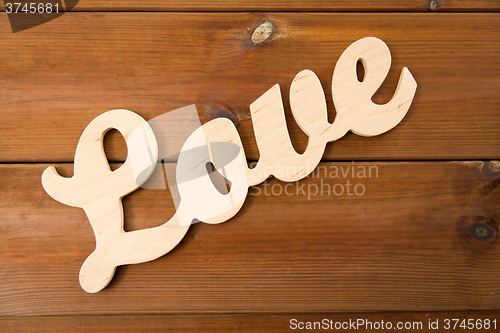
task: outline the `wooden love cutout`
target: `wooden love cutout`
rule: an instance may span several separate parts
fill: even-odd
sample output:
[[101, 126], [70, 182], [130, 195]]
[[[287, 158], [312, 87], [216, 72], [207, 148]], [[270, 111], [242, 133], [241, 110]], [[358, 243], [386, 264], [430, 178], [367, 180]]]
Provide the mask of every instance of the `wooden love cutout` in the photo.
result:
[[[177, 187], [181, 200], [174, 216], [166, 223], [157, 227], [127, 232], [123, 229], [123, 215], [122, 198], [142, 185], [153, 172], [158, 156], [158, 146], [153, 131], [147, 122], [137, 114], [126, 110], [113, 110], [97, 116], [82, 133], [75, 153], [74, 176], [70, 178], [61, 177], [53, 167], [46, 168], [41, 177], [44, 190], [53, 198], [67, 205], [83, 208], [92, 226], [96, 240], [96, 249], [85, 261], [80, 272], [80, 284], [85, 291], [92, 293], [102, 290], [111, 280], [117, 266], [151, 261], [169, 252], [182, 240], [194, 219], [212, 224], [225, 222], [236, 214], [244, 203], [249, 187], [261, 183], [271, 175], [283, 181], [297, 181], [307, 176], [319, 163], [327, 143], [337, 140], [350, 131], [362, 136], [374, 136], [384, 133], [397, 125], [405, 116], [415, 95], [417, 84], [407, 67], [403, 69], [393, 98], [385, 105], [374, 104], [371, 99], [388, 74], [391, 62], [390, 52], [385, 42], [373, 37], [367, 37], [354, 42], [343, 53], [335, 66], [332, 84], [333, 99], [337, 114], [333, 124], [328, 123], [326, 100], [320, 81], [312, 71], [306, 70], [299, 72], [291, 84], [290, 103], [293, 115], [300, 127], [310, 138], [304, 154], [298, 154], [293, 147], [288, 133], [279, 84], [275, 85], [249, 106], [260, 157], [255, 168], [249, 170], [239, 134], [231, 121], [224, 118], [214, 119], [195, 130], [184, 143], [179, 156], [176, 172]], [[117, 129], [124, 136], [128, 149], [127, 159], [119, 169], [111, 172], [103, 148], [103, 137], [109, 129]], [[214, 186], [206, 169], [207, 162], [212, 162], [215, 168], [231, 182], [230, 192], [222, 195]], [[356, 67], [358, 60], [364, 64], [365, 76], [361, 82], [357, 80]]]

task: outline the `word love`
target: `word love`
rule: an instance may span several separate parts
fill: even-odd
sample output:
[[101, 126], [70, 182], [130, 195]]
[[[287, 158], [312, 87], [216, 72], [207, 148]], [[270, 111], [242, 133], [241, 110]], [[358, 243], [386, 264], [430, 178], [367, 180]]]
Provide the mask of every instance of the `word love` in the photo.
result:
[[[257, 185], [272, 175], [283, 181], [292, 182], [306, 177], [319, 163], [327, 143], [342, 138], [349, 130], [361, 136], [375, 136], [392, 129], [404, 118], [412, 102], [417, 85], [409, 70], [403, 67], [394, 97], [385, 105], [374, 104], [371, 99], [386, 77], [391, 65], [390, 51], [384, 42], [376, 38], [368, 37], [356, 41], [345, 50], [335, 66], [332, 83], [333, 99], [337, 114], [333, 124], [328, 123], [326, 100], [319, 79], [311, 70], [301, 71], [293, 80], [290, 91], [290, 104], [293, 115], [300, 128], [310, 137], [304, 154], [299, 154], [294, 150], [288, 133], [279, 84], [275, 85], [249, 106], [260, 157], [254, 169], [248, 167], [239, 134], [231, 121], [224, 118], [215, 119], [196, 129], [185, 142], [179, 154], [176, 170], [176, 180], [180, 201], [175, 214], [168, 222], [157, 227], [129, 232], [124, 232], [122, 198], [142, 185], [152, 174], [158, 159], [158, 144], [151, 126], [137, 114], [126, 110], [113, 110], [96, 117], [82, 133], [75, 153], [74, 176], [70, 178], [61, 177], [53, 167], [46, 168], [42, 176], [43, 187], [51, 197], [67, 205], [83, 208], [92, 226], [96, 240], [96, 250], [84, 261], [79, 277], [82, 288], [89, 293], [99, 292], [110, 282], [117, 266], [151, 261], [169, 252], [182, 240], [194, 219], [212, 224], [225, 222], [238, 212], [246, 199], [249, 186]], [[127, 159], [119, 169], [111, 172], [103, 148], [103, 136], [111, 129], [117, 129], [124, 136], [128, 149]], [[214, 185], [205, 166], [211, 162], [218, 172], [230, 181], [231, 187], [227, 194], [221, 194]], [[360, 82], [357, 77], [356, 66], [358, 61], [362, 62], [366, 73]]]

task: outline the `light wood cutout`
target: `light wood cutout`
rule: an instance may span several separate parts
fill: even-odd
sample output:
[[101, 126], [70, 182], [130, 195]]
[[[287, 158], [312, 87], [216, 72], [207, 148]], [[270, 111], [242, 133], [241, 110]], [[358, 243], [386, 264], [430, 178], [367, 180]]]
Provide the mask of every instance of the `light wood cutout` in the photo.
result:
[[[61, 177], [53, 167], [46, 168], [42, 176], [42, 184], [47, 193], [56, 200], [71, 206], [83, 208], [92, 226], [96, 239], [96, 249], [85, 261], [80, 272], [80, 284], [85, 291], [92, 293], [102, 290], [111, 280], [117, 266], [151, 261], [169, 252], [181, 241], [194, 220], [212, 224], [225, 222], [236, 214], [242, 206], [248, 193], [248, 187], [259, 184], [272, 175], [283, 181], [297, 181], [311, 173], [320, 161], [327, 143], [341, 138], [349, 131], [365, 136], [379, 135], [393, 128], [405, 117], [415, 94], [417, 85], [408, 68], [403, 68], [394, 97], [385, 105], [374, 104], [371, 99], [384, 80], [390, 68], [391, 58], [389, 50], [384, 41], [370, 37], [353, 42], [343, 53], [335, 66], [332, 84], [332, 93], [337, 115], [333, 124], [328, 123], [326, 100], [320, 81], [311, 70], [301, 71], [293, 80], [290, 91], [290, 103], [293, 115], [299, 126], [310, 137], [304, 154], [298, 154], [292, 146], [286, 124], [280, 87], [276, 84], [249, 106], [260, 157], [255, 169], [248, 168], [240, 137], [233, 123], [225, 118], [214, 119], [195, 130], [185, 142], [179, 155], [176, 170], [176, 180], [180, 203], [174, 216], [164, 224], [157, 227], [127, 232], [123, 230], [124, 215], [121, 198], [142, 185], [153, 173], [158, 157], [158, 145], [153, 131], [147, 122], [135, 113], [125, 110], [113, 110], [96, 117], [87, 127], [81, 136], [75, 153], [74, 176], [70, 178]], [[119, 169], [111, 172], [103, 148], [103, 137], [109, 129], [117, 129], [124, 136], [128, 149], [127, 159]], [[215, 187], [207, 170], [207, 163], [212, 163], [216, 170], [231, 182], [229, 193], [223, 194]], [[357, 79], [356, 66], [360, 60], [365, 68], [365, 75], [361, 82]]]

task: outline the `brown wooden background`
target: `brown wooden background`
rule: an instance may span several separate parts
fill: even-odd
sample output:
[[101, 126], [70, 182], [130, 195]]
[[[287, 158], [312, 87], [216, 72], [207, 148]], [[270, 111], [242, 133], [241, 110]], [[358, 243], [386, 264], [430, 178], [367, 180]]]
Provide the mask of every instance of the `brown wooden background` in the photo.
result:
[[[225, 332], [286, 332], [293, 317], [301, 321], [365, 319], [373, 321], [416, 321], [441, 320], [448, 318], [496, 319], [500, 328], [500, 245], [498, 241], [500, 205], [500, 1], [439, 0], [431, 11], [429, 1], [412, 0], [352, 1], [243, 1], [81, 0], [74, 10], [49, 23], [13, 34], [5, 11], [0, 16], [0, 332], [111, 332], [118, 331]], [[79, 267], [95, 247], [93, 233], [83, 211], [54, 202], [42, 189], [39, 176], [48, 165], [55, 165], [62, 175], [71, 176], [74, 151], [81, 132], [94, 117], [110, 109], [127, 108], [149, 119], [179, 107], [196, 103], [203, 122], [222, 115], [235, 121], [250, 161], [259, 159], [247, 106], [275, 83], [280, 83], [286, 101], [290, 83], [297, 72], [308, 67], [318, 75], [328, 96], [331, 121], [335, 117], [330, 95], [333, 67], [343, 50], [358, 38], [375, 36], [387, 42], [393, 56], [392, 72], [373, 100], [382, 104], [391, 98], [402, 67], [408, 66], [420, 86], [407, 116], [395, 129], [379, 137], [364, 138], [351, 134], [328, 146], [322, 165], [328, 167], [369, 166], [377, 166], [379, 175], [368, 179], [312, 177], [300, 181], [307, 186], [323, 183], [363, 183], [367, 192], [362, 196], [265, 196], [249, 196], [238, 216], [220, 225], [195, 224], [178, 247], [169, 254], [153, 262], [119, 268], [110, 286], [96, 294], [86, 294], [78, 284]], [[168, 191], [140, 190], [124, 198], [127, 231], [161, 224], [173, 215], [174, 209]], [[115, 132], [106, 137], [107, 159], [118, 163], [126, 158], [125, 143]], [[254, 46], [250, 37], [255, 28], [267, 20], [275, 26], [267, 41]], [[305, 149], [307, 138], [289, 116], [290, 135], [298, 151]]]

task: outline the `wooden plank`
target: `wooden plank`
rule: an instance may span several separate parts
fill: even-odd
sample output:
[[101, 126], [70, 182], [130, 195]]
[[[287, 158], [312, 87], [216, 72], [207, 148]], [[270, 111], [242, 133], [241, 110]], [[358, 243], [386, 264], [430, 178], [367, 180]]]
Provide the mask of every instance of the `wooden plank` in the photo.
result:
[[[323, 163], [314, 176], [297, 183], [281, 183], [275, 180], [253, 189], [242, 209], [233, 219], [218, 225], [194, 224], [177, 248], [166, 256], [148, 263], [120, 267], [108, 288], [96, 294], [86, 294], [78, 285], [78, 273], [83, 261], [94, 249], [94, 236], [84, 212], [52, 200], [41, 188], [40, 175], [47, 165], [0, 165], [0, 253], [0, 314], [4, 316], [173, 314], [290, 313], [312, 313], [383, 311], [493, 310], [500, 308], [500, 248], [498, 240], [498, 226], [500, 211], [500, 161], [471, 162], [423, 162]], [[126, 231], [160, 225], [174, 214], [174, 208], [168, 192], [141, 189], [124, 198]], [[71, 176], [71, 165], [57, 165], [64, 176]]]
[[[239, 332], [283, 332], [301, 327], [306, 327], [308, 321], [313, 328], [316, 321], [324, 325], [322, 329], [327, 329], [344, 326], [360, 332], [374, 332], [373, 326], [381, 325], [385, 328], [392, 326], [392, 332], [403, 332], [418, 331], [420, 326], [425, 331], [429, 329], [430, 322], [438, 327], [431, 332], [449, 332], [448, 325], [454, 326], [455, 322], [449, 319], [460, 319], [459, 326], [464, 319], [467, 325], [470, 318], [475, 328], [485, 324], [491, 329], [466, 330], [470, 332], [495, 332], [494, 326], [498, 327], [500, 319], [500, 311], [455, 311], [453, 312], [418, 312], [350, 313], [340, 314], [336, 313], [320, 314], [254, 315], [230, 315], [216, 316], [212, 315], [198, 316], [193, 315], [183, 316], [120, 316], [96, 317], [83, 316], [73, 317], [0, 317], [0, 332], [34, 332], [41, 333], [48, 332], [52, 333], [73, 331], [84, 332], [167, 332]], [[397, 329], [398, 325], [404, 329]]]
[[[296, 11], [387, 11], [431, 11], [430, 0], [361, 0], [353, 1], [327, 0], [309, 1], [303, 0], [290, 2], [285, 0], [271, 1], [258, 0], [248, 1], [239, 0], [225, 1], [221, 0], [211, 1], [187, 0], [183, 1], [177, 0], [173, 1], [155, 0], [142, 1], [138, 0], [110, 1], [88, 0], [80, 0], [73, 11], [262, 11], [283, 11], [287, 12]], [[498, 11], [500, 7], [500, 0], [480, 0], [476, 1], [468, 0], [437, 0], [437, 7], [432, 6], [432, 10], [447, 11]], [[4, 3], [0, 3], [0, 10], [5, 11]]]
[[[348, 45], [364, 36], [377, 36], [387, 43], [393, 55], [392, 68], [387, 80], [374, 98], [374, 102], [385, 103], [392, 96], [402, 67], [407, 66], [419, 84], [415, 99], [405, 119], [392, 131], [379, 137], [365, 138], [351, 134], [327, 148], [324, 159], [330, 160], [495, 159], [500, 158], [500, 93], [500, 69], [498, 58], [500, 47], [500, 14], [262, 14], [72, 13], [18, 35], [11, 32], [6, 15], [0, 22], [0, 110], [0, 162], [72, 162], [77, 141], [85, 126], [100, 113], [117, 108], [130, 109], [149, 119], [181, 106], [197, 103], [202, 123], [220, 115], [233, 119], [241, 135], [249, 159], [256, 160], [258, 156], [248, 106], [275, 83], [280, 83], [288, 109], [288, 90], [294, 76], [307, 67], [317, 74], [326, 92], [328, 105], [331, 109], [331, 79], [335, 62]], [[261, 44], [253, 46], [249, 35], [265, 19], [276, 25], [270, 39]], [[307, 138], [289, 116], [290, 137], [300, 152], [305, 149]], [[108, 150], [110, 160], [125, 160], [125, 149]]]

